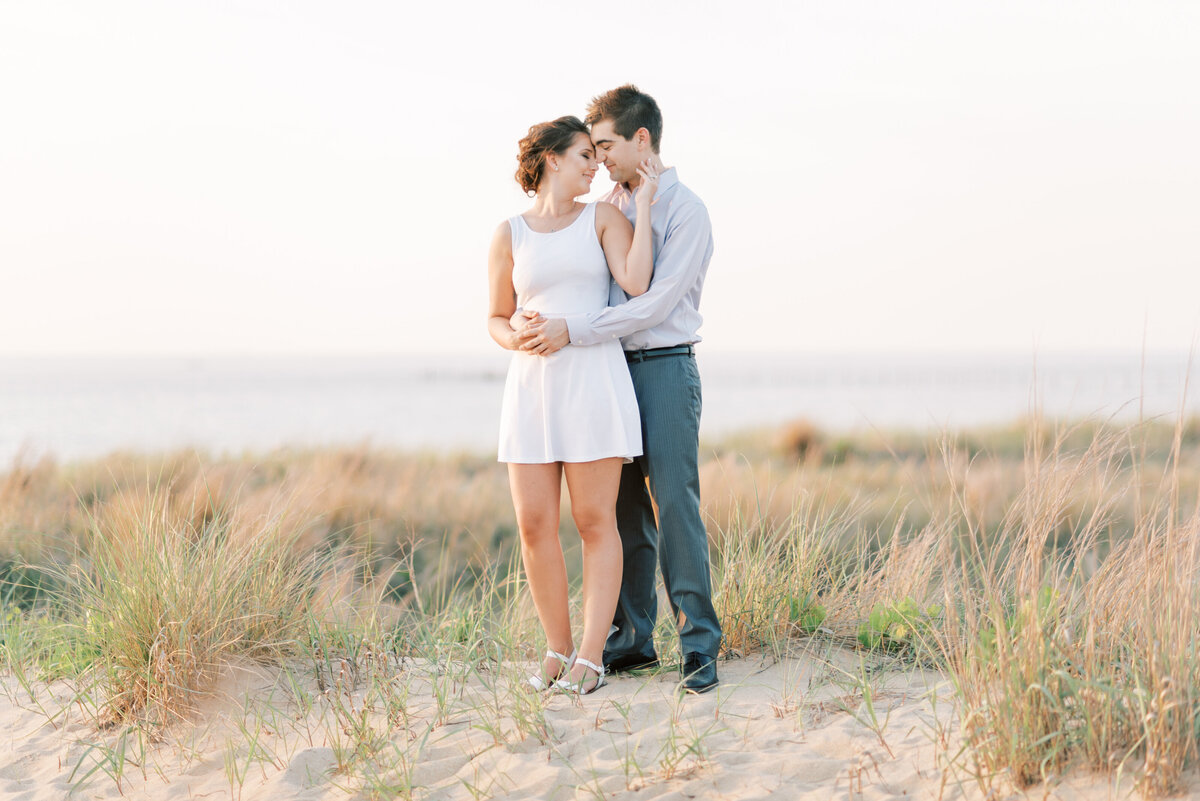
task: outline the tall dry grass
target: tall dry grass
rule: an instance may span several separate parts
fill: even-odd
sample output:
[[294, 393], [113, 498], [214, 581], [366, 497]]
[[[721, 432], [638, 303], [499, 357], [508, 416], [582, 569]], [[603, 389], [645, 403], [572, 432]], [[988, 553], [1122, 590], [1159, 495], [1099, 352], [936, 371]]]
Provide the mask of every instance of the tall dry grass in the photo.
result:
[[1083, 453], [1073, 454], [1063, 445], [1064, 434], [1045, 452], [1032, 442], [1025, 463], [1026, 484], [995, 534], [967, 526], [967, 547], [957, 554], [945, 588], [947, 614], [938, 644], [962, 701], [964, 727], [983, 782], [990, 786], [998, 779], [1023, 787], [1061, 775], [1068, 768], [1081, 765], [1098, 770], [1137, 770], [1143, 795], [1157, 798], [1181, 790], [1183, 772], [1196, 764], [1200, 722], [1200, 521], [1192, 453], [1185, 453], [1182, 425], [1164, 458], [1151, 461], [1134, 431], [1095, 436]]
[[872, 453], [842, 444], [837, 461], [813, 461], [811, 440], [791, 473], [769, 458], [733, 458], [707, 464], [709, 480], [732, 488], [714, 508], [727, 521], [714, 536], [719, 595], [728, 646], [741, 652], [811, 629], [797, 621], [796, 598], [820, 608], [823, 629], [847, 642], [853, 638], [940, 665], [953, 680], [976, 778], [987, 793], [1056, 780], [1073, 768], [1136, 773], [1142, 795], [1154, 799], [1180, 791], [1200, 756], [1200, 455], [1196, 422], [1119, 427], [1093, 423], [1059, 427], [1032, 420], [1019, 431], [976, 432], [915, 443], [898, 437]]
[[[143, 507], [149, 493], [172, 521], [198, 527], [218, 517], [237, 530], [270, 519], [279, 532], [295, 533], [303, 547], [345, 545], [360, 551], [378, 573], [403, 563], [392, 575], [394, 596], [408, 595], [415, 582], [431, 582], [439, 569], [458, 565], [466, 577], [469, 567], [492, 562], [498, 551], [502, 562], [515, 546], [515, 522], [504, 473], [489, 459], [464, 455], [441, 457], [375, 452], [361, 447], [325, 450], [282, 450], [259, 456], [218, 458], [184, 452], [161, 455], [115, 454], [99, 460], [60, 466], [48, 457], [35, 461], [20, 457], [0, 480], [0, 593], [4, 588], [5, 565], [58, 563], [90, 545], [93, 529], [129, 524], [129, 510]], [[24, 598], [24, 589], [9, 582], [9, 593]]]
[[[975, 774], [986, 789], [1051, 780], [1075, 766], [1136, 772], [1147, 797], [1169, 794], [1197, 761], [1198, 685], [1200, 426], [1189, 424], [1056, 426], [1030, 420], [1016, 426], [937, 436], [871, 433], [834, 437], [802, 426], [787, 437], [750, 436], [704, 446], [702, 499], [709, 524], [717, 608], [724, 626], [726, 656], [785, 649], [794, 637], [825, 637], [849, 647], [882, 648], [944, 669], [954, 682]], [[124, 454], [73, 466], [20, 460], [0, 480], [0, 588], [6, 601], [24, 608], [0, 633], [8, 664], [101, 677], [108, 717], [125, 720], [162, 709], [180, 715], [223, 660], [301, 658], [327, 684], [365, 659], [418, 657], [438, 666], [493, 664], [540, 651], [537, 626], [518, 568], [517, 538], [503, 470], [486, 457], [414, 456], [350, 448], [213, 459], [186, 453], [151, 457]], [[665, 614], [659, 652], [669, 658], [675, 645]], [[448, 705], [458, 684], [432, 684]], [[573, 542], [570, 517], [564, 516], [564, 540]], [[354, 561], [329, 556], [350, 548]]]
[[63, 572], [63, 625], [84, 670], [102, 690], [104, 719], [122, 723], [146, 714], [163, 718], [185, 714], [225, 666], [237, 658], [277, 664], [297, 652], [306, 638], [310, 618], [323, 612], [335, 571], [331, 555], [303, 545], [304, 530], [280, 529], [281, 517], [266, 518], [254, 524], [236, 523], [217, 511], [181, 518], [174, 516], [165, 500], [152, 492], [146, 497], [123, 503], [92, 528], [82, 557]]

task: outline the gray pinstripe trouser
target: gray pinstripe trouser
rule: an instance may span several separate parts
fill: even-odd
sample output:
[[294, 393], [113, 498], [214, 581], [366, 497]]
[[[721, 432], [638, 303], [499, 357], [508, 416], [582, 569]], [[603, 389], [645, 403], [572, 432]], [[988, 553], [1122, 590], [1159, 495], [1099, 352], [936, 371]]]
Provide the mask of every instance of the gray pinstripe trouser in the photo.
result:
[[[660, 563], [665, 587], [679, 630], [682, 652], [717, 656], [721, 638], [720, 624], [713, 606], [708, 540], [700, 509], [698, 465], [698, 434], [701, 411], [701, 383], [694, 356], [679, 354], [652, 358], [628, 364], [642, 416], [643, 455], [623, 468], [617, 506], [617, 520], [623, 548], [624, 562], [622, 585], [613, 624], [619, 628], [607, 641], [604, 660], [623, 655], [654, 656], [653, 632], [657, 611], [655, 572], [656, 561]], [[658, 506], [657, 526], [650, 496]]]

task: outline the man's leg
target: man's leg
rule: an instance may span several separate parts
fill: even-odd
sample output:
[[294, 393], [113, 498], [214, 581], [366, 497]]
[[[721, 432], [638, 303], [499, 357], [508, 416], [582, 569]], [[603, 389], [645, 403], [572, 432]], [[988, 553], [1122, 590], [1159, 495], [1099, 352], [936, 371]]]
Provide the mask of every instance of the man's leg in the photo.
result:
[[650, 491], [658, 507], [659, 553], [665, 586], [679, 628], [681, 647], [686, 662], [689, 655], [716, 660], [721, 640], [721, 628], [713, 603], [707, 532], [700, 511], [698, 464], [698, 437], [701, 408], [701, 384], [693, 356], [668, 356], [631, 365], [644, 425], [644, 458]]
[[645, 665], [656, 660], [653, 638], [657, 612], [656, 577], [657, 531], [653, 507], [647, 489], [642, 464], [640, 458], [622, 468], [616, 508], [617, 524], [623, 550], [623, 569], [621, 587], [613, 623], [618, 629], [608, 639], [604, 652], [604, 663], [616, 671]]

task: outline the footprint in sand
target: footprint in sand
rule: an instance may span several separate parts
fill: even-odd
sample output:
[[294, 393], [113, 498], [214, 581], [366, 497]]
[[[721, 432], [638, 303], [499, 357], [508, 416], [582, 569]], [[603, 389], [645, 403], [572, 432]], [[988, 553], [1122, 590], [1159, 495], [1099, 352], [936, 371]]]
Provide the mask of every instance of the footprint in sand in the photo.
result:
[[414, 779], [417, 784], [430, 785], [446, 780], [453, 776], [471, 760], [471, 754], [458, 754], [435, 759], [423, 758], [415, 770]]
[[324, 783], [327, 779], [329, 771], [334, 765], [336, 760], [331, 749], [326, 747], [314, 747], [299, 751], [288, 764], [282, 779], [286, 784], [303, 789], [313, 787]]
[[22, 781], [6, 786], [1, 790], [6, 801], [33, 801], [35, 794], [35, 788], [36, 782], [32, 779]]
[[[17, 784], [22, 784], [28, 778], [32, 762], [36, 759], [35, 755], [32, 754], [23, 756], [12, 762], [0, 768], [0, 778], [7, 779], [17, 780]], [[18, 790], [23, 788], [17, 787]]]

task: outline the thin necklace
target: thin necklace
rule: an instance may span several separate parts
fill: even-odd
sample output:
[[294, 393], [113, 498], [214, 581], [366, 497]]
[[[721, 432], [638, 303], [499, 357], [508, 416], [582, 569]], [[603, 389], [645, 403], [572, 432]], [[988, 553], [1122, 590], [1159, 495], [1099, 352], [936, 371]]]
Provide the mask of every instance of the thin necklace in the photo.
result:
[[[549, 232], [556, 232], [559, 228], [559, 224], [555, 223], [550, 229]], [[573, 201], [571, 209], [567, 214], [569, 214], [575, 211], [575, 203]], [[560, 220], [567, 215], [565, 214], [563, 215], [559, 215], [556, 219]]]

